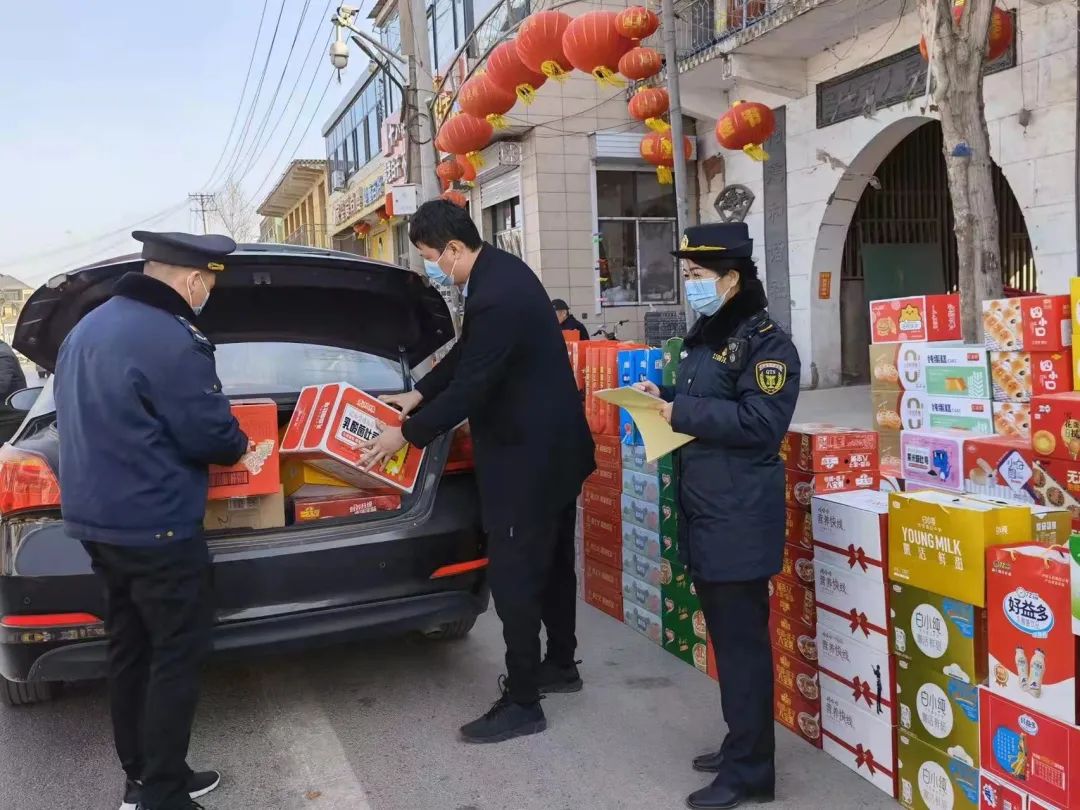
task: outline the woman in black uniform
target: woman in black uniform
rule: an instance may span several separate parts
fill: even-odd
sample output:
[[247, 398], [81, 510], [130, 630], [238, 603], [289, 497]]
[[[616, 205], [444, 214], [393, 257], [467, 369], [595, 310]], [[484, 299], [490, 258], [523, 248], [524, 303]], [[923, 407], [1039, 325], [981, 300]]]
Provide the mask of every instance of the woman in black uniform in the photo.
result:
[[664, 398], [663, 414], [674, 430], [696, 438], [678, 451], [679, 551], [692, 576], [716, 653], [722, 709], [729, 730], [719, 751], [696, 758], [695, 770], [717, 774], [711, 785], [689, 796], [688, 807], [712, 810], [735, 807], [743, 800], [771, 801], [775, 788], [772, 659], [769, 632], [768, 579], [781, 570], [784, 539], [784, 468], [777, 452], [791, 421], [799, 392], [800, 362], [791, 338], [769, 317], [764, 289], [758, 278], [747, 227], [741, 222], [688, 227], [676, 256], [682, 259], [687, 299], [700, 317], [687, 336], [675, 386], [661, 389], [650, 383], [638, 384], [642, 390]]

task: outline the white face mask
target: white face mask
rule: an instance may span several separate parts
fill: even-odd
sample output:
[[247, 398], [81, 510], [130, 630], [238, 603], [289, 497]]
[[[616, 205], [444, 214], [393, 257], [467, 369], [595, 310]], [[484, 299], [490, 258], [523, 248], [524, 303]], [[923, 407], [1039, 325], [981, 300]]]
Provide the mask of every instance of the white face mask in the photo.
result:
[[201, 314], [208, 302], [210, 296], [210, 292], [205, 283], [201, 274], [199, 274], [197, 278], [204, 291], [205, 296], [202, 303], [198, 305], [195, 305], [192, 291], [188, 289], [188, 296], [189, 304], [194, 314], [197, 316]]

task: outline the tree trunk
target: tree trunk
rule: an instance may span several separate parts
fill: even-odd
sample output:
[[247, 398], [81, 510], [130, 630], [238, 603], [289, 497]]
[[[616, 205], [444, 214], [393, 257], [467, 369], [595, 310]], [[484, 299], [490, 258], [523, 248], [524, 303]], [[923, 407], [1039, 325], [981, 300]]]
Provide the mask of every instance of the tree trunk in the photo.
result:
[[954, 25], [951, 4], [946, 0], [919, 0], [919, 10], [928, 47], [932, 48], [930, 66], [935, 107], [940, 111], [948, 183], [953, 210], [958, 259], [963, 337], [968, 342], [982, 343], [981, 301], [1002, 296], [1002, 283], [998, 215], [993, 188], [988, 132], [985, 119], [983, 93], [983, 71], [993, 0], [967, 0], [959, 21]]

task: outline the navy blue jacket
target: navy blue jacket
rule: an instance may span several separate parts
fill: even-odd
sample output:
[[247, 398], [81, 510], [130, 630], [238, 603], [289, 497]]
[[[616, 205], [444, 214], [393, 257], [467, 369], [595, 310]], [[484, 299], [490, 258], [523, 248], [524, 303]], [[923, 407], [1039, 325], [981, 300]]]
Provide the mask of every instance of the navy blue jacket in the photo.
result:
[[793, 416], [799, 392], [800, 360], [791, 339], [767, 316], [765, 295], [759, 280], [745, 280], [741, 291], [715, 315], [699, 320], [688, 334], [675, 386], [661, 390], [663, 398], [673, 402], [671, 428], [697, 438], [678, 451], [679, 553], [695, 578], [709, 582], [747, 581], [771, 576], [781, 571], [785, 531], [784, 466], [777, 452]]
[[247, 441], [231, 411], [216, 374], [212, 344], [193, 325], [194, 314], [181, 296], [165, 284], [140, 273], [129, 273], [117, 283], [113, 297], [83, 318], [68, 335], [60, 348], [54, 382], [60, 449], [60, 480], [65, 531], [75, 539], [130, 546], [152, 546], [196, 536], [201, 533], [208, 492], [208, 465], [237, 463], [247, 449]]

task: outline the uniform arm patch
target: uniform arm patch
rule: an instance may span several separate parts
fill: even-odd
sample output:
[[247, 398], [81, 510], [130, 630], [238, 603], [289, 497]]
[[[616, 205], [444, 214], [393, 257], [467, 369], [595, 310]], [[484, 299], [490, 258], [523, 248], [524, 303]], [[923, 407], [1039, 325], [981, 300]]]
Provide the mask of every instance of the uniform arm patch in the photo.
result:
[[755, 367], [755, 377], [758, 388], [767, 395], [775, 395], [782, 390], [787, 380], [787, 363], [775, 360], [765, 360], [757, 363]]

